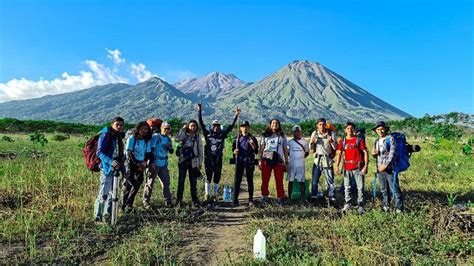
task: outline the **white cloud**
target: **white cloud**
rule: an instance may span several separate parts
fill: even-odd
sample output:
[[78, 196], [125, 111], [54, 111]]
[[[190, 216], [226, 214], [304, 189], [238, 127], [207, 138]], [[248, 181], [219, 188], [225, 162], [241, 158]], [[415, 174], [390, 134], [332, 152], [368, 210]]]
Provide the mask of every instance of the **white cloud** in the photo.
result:
[[121, 53], [118, 49], [112, 50], [106, 48], [106, 50], [108, 53], [107, 57], [112, 60], [116, 65], [120, 65], [120, 64], [125, 62], [126, 61], [125, 59], [121, 57]]
[[181, 81], [186, 80], [197, 77], [198, 76], [194, 73], [188, 70], [171, 70], [173, 71], [168, 71], [166, 77], [167, 77], [172, 81], [177, 82]]
[[153, 74], [148, 70], [147, 70], [145, 65], [141, 63], [137, 64], [131, 63], [130, 66], [130, 71], [133, 76], [140, 82], [142, 82], [158, 75], [154, 74]]
[[[51, 80], [45, 80], [41, 78], [38, 80], [30, 80], [23, 78], [9, 80], [5, 83], [0, 83], [0, 103], [13, 100], [20, 100], [39, 97], [47, 95], [52, 95], [75, 91], [92, 87], [98, 85], [102, 85], [112, 83], [131, 83], [142, 82], [158, 75], [153, 73], [142, 63], [125, 63], [126, 59], [122, 57], [121, 52], [116, 49], [114, 50], [106, 49], [107, 55], [113, 62], [112, 66], [105, 65], [93, 60], [84, 60], [86, 70], [80, 70], [78, 75], [72, 75], [67, 72], [63, 72], [62, 76]], [[169, 77], [174, 77], [180, 80], [197, 76], [193, 73], [185, 70], [183, 71], [179, 70], [177, 71], [170, 71]]]

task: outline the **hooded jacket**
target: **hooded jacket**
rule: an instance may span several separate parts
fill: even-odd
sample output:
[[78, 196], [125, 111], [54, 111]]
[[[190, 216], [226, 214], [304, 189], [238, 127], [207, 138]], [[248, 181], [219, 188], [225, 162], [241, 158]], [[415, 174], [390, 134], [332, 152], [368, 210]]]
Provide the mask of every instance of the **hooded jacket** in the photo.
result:
[[[121, 164], [120, 169], [121, 173], [125, 173], [125, 168], [123, 164], [124, 160], [123, 152], [124, 148], [123, 142], [122, 140], [121, 133], [113, 133], [113, 130], [109, 127], [105, 127], [98, 133], [100, 134], [98, 142], [97, 155], [101, 161], [100, 165], [100, 169], [107, 175], [113, 170], [112, 164], [115, 159]], [[116, 148], [118, 148], [118, 157], [114, 158], [113, 156]]]

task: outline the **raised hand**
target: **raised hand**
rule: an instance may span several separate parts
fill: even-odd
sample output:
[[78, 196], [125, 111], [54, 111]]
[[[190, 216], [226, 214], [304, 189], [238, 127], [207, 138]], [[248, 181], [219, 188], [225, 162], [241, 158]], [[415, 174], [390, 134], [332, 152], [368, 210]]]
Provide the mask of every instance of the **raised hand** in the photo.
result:
[[202, 111], [202, 105], [200, 101], [197, 105], [197, 109], [198, 111]]

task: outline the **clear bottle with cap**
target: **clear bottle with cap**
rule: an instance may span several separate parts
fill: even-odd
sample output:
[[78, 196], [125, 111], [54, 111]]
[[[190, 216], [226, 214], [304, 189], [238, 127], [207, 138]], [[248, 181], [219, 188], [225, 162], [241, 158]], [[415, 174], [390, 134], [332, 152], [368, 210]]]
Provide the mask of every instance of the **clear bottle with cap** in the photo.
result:
[[266, 239], [263, 233], [259, 228], [257, 231], [257, 232], [254, 237], [253, 247], [254, 259], [259, 260], [265, 260], [266, 258]]

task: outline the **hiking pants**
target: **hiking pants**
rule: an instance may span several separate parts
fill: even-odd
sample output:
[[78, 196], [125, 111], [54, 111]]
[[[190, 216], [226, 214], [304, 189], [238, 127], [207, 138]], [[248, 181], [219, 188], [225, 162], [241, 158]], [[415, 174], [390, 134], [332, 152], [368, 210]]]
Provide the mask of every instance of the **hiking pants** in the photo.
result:
[[254, 172], [255, 168], [254, 164], [240, 163], [236, 163], [236, 171], [234, 181], [234, 203], [238, 203], [238, 198], [240, 191], [241, 182], [243, 177], [244, 171], [245, 170], [247, 181], [249, 198], [249, 202], [253, 201], [253, 192], [254, 188], [253, 181]]
[[214, 182], [215, 184], [219, 184], [221, 178], [222, 172], [222, 155], [216, 155], [208, 154], [205, 158], [205, 170], [207, 178], [207, 183]]
[[269, 189], [269, 183], [271, 175], [272, 170], [273, 170], [275, 178], [276, 187], [277, 193], [277, 197], [280, 199], [284, 199], [285, 195], [284, 187], [283, 183], [284, 173], [284, 165], [279, 164], [271, 166], [269, 166], [265, 160], [262, 163], [262, 177], [261, 192], [262, 196], [266, 197], [270, 194]]
[[[107, 175], [101, 169], [100, 176], [100, 180], [99, 191], [98, 196], [95, 203], [94, 214], [96, 218], [102, 219], [104, 214], [110, 215], [112, 208], [112, 199], [109, 195], [113, 187], [114, 171], [110, 171]], [[105, 208], [105, 214], [103, 212]]]
[[[396, 208], [400, 210], [403, 210], [403, 199], [401, 191], [399, 186], [398, 177], [393, 183], [394, 179], [394, 175], [393, 173], [381, 172], [382, 173], [377, 173], [377, 177], [379, 182], [381, 191], [382, 193], [382, 197], [383, 205], [387, 207], [390, 207], [389, 198], [389, 192], [388, 190], [392, 191], [392, 194], [395, 200]], [[387, 185], [388, 182], [388, 187]]]
[[320, 178], [323, 172], [324, 172], [326, 179], [328, 192], [328, 196], [331, 198], [335, 197], [335, 189], [334, 176], [334, 172], [332, 167], [324, 167], [313, 164], [312, 175], [312, 176], [311, 197], [317, 197], [318, 193], [318, 186]]
[[183, 198], [184, 187], [185, 183], [186, 175], [188, 172], [190, 182], [191, 196], [194, 203], [198, 203], [197, 190], [197, 179], [196, 172], [192, 167], [191, 163], [189, 161], [189, 163], [185, 161], [183, 162], [178, 164], [179, 172], [178, 180], [177, 199], [178, 202], [181, 202]]
[[344, 182], [345, 194], [345, 203], [350, 205], [351, 201], [351, 195], [353, 190], [352, 186], [355, 184], [357, 188], [357, 196], [358, 194], [357, 201], [359, 206], [363, 206], [364, 202], [363, 196], [364, 192], [364, 175], [359, 169], [356, 169], [352, 170], [345, 170]]
[[152, 193], [153, 187], [154, 182], [157, 176], [159, 177], [162, 187], [163, 191], [163, 195], [166, 200], [171, 200], [172, 196], [170, 190], [170, 180], [169, 171], [166, 165], [162, 167], [157, 167], [156, 166], [155, 171], [148, 171], [147, 174], [147, 179], [143, 195], [143, 202], [147, 204], [149, 204], [151, 200]]
[[123, 185], [123, 198], [122, 209], [125, 209], [126, 206], [133, 207], [134, 199], [140, 188], [140, 187], [144, 180], [144, 172], [143, 170], [139, 170], [137, 165], [132, 163], [130, 163], [130, 169], [129, 176], [125, 181]]

